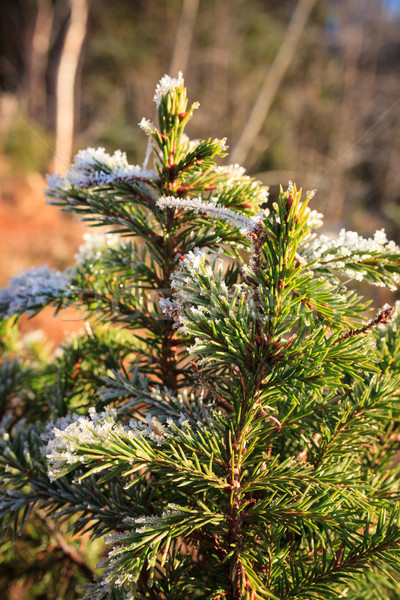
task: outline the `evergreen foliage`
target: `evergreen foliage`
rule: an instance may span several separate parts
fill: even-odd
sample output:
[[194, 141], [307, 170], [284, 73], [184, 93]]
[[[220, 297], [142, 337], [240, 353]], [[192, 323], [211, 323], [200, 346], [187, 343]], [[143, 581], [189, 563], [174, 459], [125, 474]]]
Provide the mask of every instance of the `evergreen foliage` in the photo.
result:
[[[374, 319], [367, 315], [368, 304], [355, 290], [352, 281], [363, 279], [373, 285], [395, 288], [399, 281], [400, 250], [379, 231], [371, 241], [345, 231], [336, 239], [314, 233], [321, 216], [307, 207], [314, 193], [303, 194], [291, 183], [268, 210], [266, 189], [236, 166], [217, 166], [217, 159], [226, 156], [225, 140], [190, 141], [184, 132], [197, 104], [188, 107], [182, 75], [175, 79], [165, 76], [156, 88], [157, 126], [144, 119], [140, 125], [148, 137], [148, 152], [143, 166], [129, 166], [125, 154], [89, 149], [79, 153], [66, 177], [50, 176], [47, 194], [53, 204], [74, 213], [104, 233], [89, 236], [71, 268], [61, 274], [45, 269], [21, 273], [0, 295], [3, 358], [1, 362], [1, 482], [0, 516], [3, 535], [28, 534], [34, 514], [46, 524], [68, 522], [69, 532], [107, 541], [108, 551], [95, 581], [87, 565], [85, 599], [119, 600], [130, 598], [159, 600], [208, 599], [351, 599], [400, 598], [399, 455], [400, 346], [398, 310], [385, 305]], [[56, 355], [17, 349], [9, 329], [11, 320], [25, 312], [34, 314], [49, 304], [58, 310], [77, 305], [91, 321], [84, 333], [66, 342]], [[65, 599], [81, 596], [76, 589], [64, 593]]]

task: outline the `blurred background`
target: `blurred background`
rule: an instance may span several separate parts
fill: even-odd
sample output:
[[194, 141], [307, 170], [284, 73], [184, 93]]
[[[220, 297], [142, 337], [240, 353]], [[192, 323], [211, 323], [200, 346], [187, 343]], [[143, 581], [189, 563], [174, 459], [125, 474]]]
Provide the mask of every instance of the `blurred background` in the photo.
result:
[[327, 228], [335, 232], [343, 226], [367, 235], [384, 226], [389, 238], [400, 240], [400, 0], [186, 0], [0, 0], [0, 286], [6, 285], [10, 275], [20, 269], [45, 263], [60, 269], [71, 263], [82, 238], [83, 228], [75, 219], [61, 214], [44, 203], [45, 172], [65, 172], [76, 151], [87, 146], [104, 146], [109, 153], [119, 148], [127, 152], [130, 163], [142, 163], [147, 140], [137, 125], [143, 116], [154, 120], [156, 110], [152, 101], [155, 86], [164, 73], [174, 76], [182, 69], [191, 101], [199, 100], [201, 105], [188, 129], [192, 137], [226, 137], [230, 148], [229, 162], [238, 162], [270, 187], [273, 199], [280, 183], [286, 187], [289, 178], [305, 189], [318, 189], [313, 206], [325, 214]]

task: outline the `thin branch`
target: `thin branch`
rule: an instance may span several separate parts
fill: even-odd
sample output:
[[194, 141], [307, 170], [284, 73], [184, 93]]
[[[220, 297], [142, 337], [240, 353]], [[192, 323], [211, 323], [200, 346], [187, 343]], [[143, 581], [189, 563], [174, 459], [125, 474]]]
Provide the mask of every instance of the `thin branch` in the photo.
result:
[[52, 0], [38, 0], [37, 5], [37, 14], [33, 34], [29, 60], [29, 95], [30, 113], [35, 117], [37, 117], [46, 110], [46, 87], [45, 83], [46, 67], [50, 44], [54, 12]]
[[175, 43], [169, 71], [171, 75], [175, 75], [179, 71], [185, 72], [187, 68], [191, 44], [197, 16], [199, 4], [199, 0], [183, 0], [182, 9], [180, 18], [175, 38]]
[[221, 402], [222, 405], [232, 411], [232, 405], [222, 396], [216, 391], [215, 387], [208, 382], [205, 377], [203, 377], [196, 363], [192, 360], [191, 365], [194, 375], [199, 381], [203, 387], [207, 389], [211, 394], [214, 397]]
[[55, 523], [47, 516], [46, 512], [38, 508], [36, 508], [34, 512], [54, 537], [59, 547], [67, 558], [73, 563], [77, 565], [84, 574], [90, 581], [94, 582], [96, 578], [94, 571], [90, 568], [78, 550], [74, 546], [70, 545], [61, 533], [56, 527]]
[[[344, 12], [341, 33], [343, 40], [343, 81], [342, 98], [337, 128], [337, 136], [335, 152], [335, 158], [344, 157], [337, 164], [335, 170], [331, 173], [330, 196], [330, 201], [327, 205], [326, 212], [331, 219], [339, 222], [343, 217], [344, 204], [346, 195], [346, 175], [354, 159], [354, 153], [346, 153], [347, 147], [352, 146], [356, 136], [355, 129], [357, 122], [357, 114], [360, 109], [358, 105], [357, 91], [360, 85], [359, 61], [363, 51], [365, 28], [362, 20], [356, 22], [350, 18], [354, 7], [350, 1], [344, 5]], [[365, 79], [361, 85], [365, 86]]]
[[57, 76], [56, 101], [57, 106], [56, 113], [56, 145], [53, 162], [53, 169], [58, 172], [64, 172], [70, 163], [72, 153], [75, 113], [75, 86], [77, 70], [87, 31], [87, 25], [90, 0], [70, 0], [70, 21], [61, 55]]
[[353, 329], [347, 332], [347, 333], [336, 340], [335, 345], [355, 336], [368, 333], [372, 328], [381, 324], [390, 324], [390, 319], [394, 311], [394, 307], [388, 307], [379, 314], [377, 318], [373, 320], [368, 323], [363, 327], [358, 329]]

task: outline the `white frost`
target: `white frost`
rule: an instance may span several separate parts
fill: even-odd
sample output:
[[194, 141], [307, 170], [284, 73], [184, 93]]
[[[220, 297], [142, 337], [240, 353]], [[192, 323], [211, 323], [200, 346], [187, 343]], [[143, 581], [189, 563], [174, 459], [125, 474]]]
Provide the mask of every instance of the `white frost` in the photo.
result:
[[177, 78], [173, 78], [166, 74], [162, 77], [160, 81], [157, 85], [154, 96], [154, 101], [158, 109], [161, 102], [162, 97], [166, 95], [169, 92], [184, 85], [184, 80], [182, 72], [179, 73]]
[[125, 153], [119, 150], [115, 151], [113, 155], [108, 154], [104, 148], [88, 148], [77, 153], [71, 167], [64, 178], [56, 173], [47, 177], [48, 188], [44, 193], [49, 197], [56, 197], [62, 192], [64, 192], [72, 186], [83, 189], [92, 187], [109, 185], [119, 182], [131, 181], [137, 179], [143, 179], [148, 180], [155, 179], [156, 175], [154, 171], [144, 169], [138, 165], [131, 165], [129, 164]]
[[172, 196], [168, 196], [159, 198], [157, 203], [160, 208], [182, 208], [188, 210], [192, 210], [197, 213], [205, 213], [227, 221], [236, 227], [240, 229], [241, 233], [247, 235], [255, 230], [260, 221], [264, 215], [263, 211], [252, 217], [247, 217], [236, 212], [230, 209], [217, 204], [218, 198], [214, 197], [209, 201], [203, 201], [200, 196], [196, 198], [176, 198]]
[[69, 270], [63, 273], [58, 271], [52, 271], [47, 265], [37, 268], [35, 267], [23, 272], [20, 272], [19, 276], [13, 276], [8, 287], [0, 290], [0, 318], [7, 318], [22, 313], [33, 314], [45, 304], [58, 299], [69, 292], [70, 276]]

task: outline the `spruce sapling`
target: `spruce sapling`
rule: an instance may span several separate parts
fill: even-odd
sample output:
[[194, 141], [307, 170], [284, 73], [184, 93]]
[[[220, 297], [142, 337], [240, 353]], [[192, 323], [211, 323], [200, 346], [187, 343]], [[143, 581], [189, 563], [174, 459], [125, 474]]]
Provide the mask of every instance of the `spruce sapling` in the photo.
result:
[[135, 598], [159, 600], [351, 599], [400, 598], [399, 476], [400, 320], [398, 307], [384, 306], [374, 318], [351, 282], [361, 280], [394, 290], [400, 281], [400, 249], [379, 230], [371, 240], [343, 230], [337, 238], [315, 233], [322, 216], [308, 207], [314, 193], [304, 194], [291, 183], [267, 209], [267, 189], [237, 166], [218, 166], [216, 161], [226, 155], [225, 140], [190, 140], [184, 132], [198, 104], [189, 107], [181, 73], [177, 78], [163, 77], [156, 89], [157, 126], [145, 119], [140, 125], [148, 137], [148, 150], [143, 166], [130, 166], [124, 153], [89, 149], [79, 153], [66, 176], [51, 175], [47, 195], [51, 202], [103, 232], [88, 237], [73, 266], [60, 274], [45, 268], [21, 274], [0, 295], [0, 309], [3, 319], [39, 312], [44, 306], [77, 307], [91, 320], [85, 333], [64, 343], [61, 352], [39, 368], [6, 355], [2, 362], [2, 439], [0, 515], [4, 534], [21, 531], [32, 510], [60, 521], [67, 519], [73, 533], [90, 532], [93, 540], [104, 539], [109, 547], [97, 578], [82, 593], [89, 600]]

